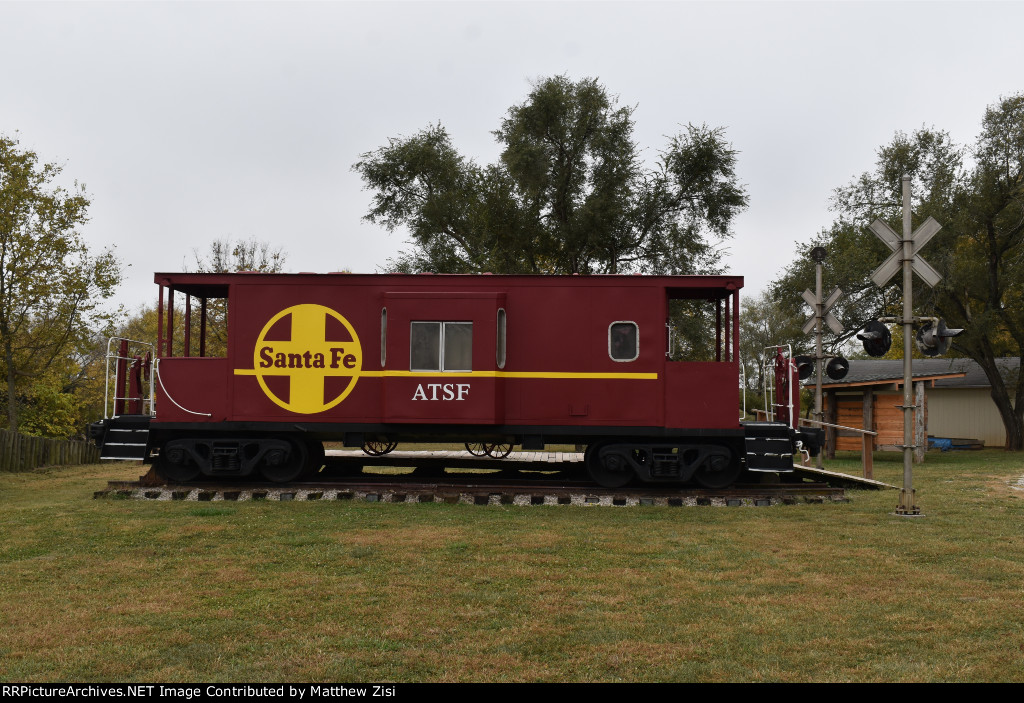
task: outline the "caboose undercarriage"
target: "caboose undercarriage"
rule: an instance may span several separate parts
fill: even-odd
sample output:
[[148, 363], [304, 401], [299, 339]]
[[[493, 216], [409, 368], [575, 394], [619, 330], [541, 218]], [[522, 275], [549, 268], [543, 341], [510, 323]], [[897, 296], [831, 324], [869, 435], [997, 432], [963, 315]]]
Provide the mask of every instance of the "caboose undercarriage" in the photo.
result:
[[[748, 423], [739, 430], [668, 430], [661, 428], [497, 427], [377, 426], [335, 426], [316, 424], [288, 424], [218, 423], [214, 425], [153, 423], [149, 428], [147, 442], [136, 457], [153, 464], [158, 474], [171, 481], [185, 482], [204, 476], [215, 478], [260, 478], [284, 484], [315, 473], [324, 465], [324, 441], [342, 442], [347, 446], [388, 445], [411, 442], [436, 443], [491, 442], [542, 450], [545, 444], [587, 444], [584, 463], [590, 478], [603, 487], [617, 488], [636, 480], [648, 483], [695, 483], [706, 488], [722, 488], [736, 482], [744, 471], [792, 472], [792, 448], [797, 445], [817, 454], [817, 436], [794, 431], [783, 423]], [[140, 425], [150, 418], [143, 416], [124, 416], [108, 420], [94, 431], [98, 440], [104, 429], [110, 437], [122, 431], [120, 424]]]

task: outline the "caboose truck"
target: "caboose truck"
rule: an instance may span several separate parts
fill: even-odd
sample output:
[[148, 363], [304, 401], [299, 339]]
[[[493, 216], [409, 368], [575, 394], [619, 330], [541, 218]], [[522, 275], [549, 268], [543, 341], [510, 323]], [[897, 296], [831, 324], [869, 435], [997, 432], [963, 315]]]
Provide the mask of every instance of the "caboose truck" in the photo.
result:
[[[157, 273], [159, 331], [153, 369], [155, 396], [148, 413], [135, 401], [142, 390], [125, 390], [125, 378], [139, 377], [144, 360], [127, 358], [116, 363], [114, 412], [91, 428], [106, 457], [120, 444], [122, 458], [144, 459], [168, 480], [258, 476], [285, 483], [322, 466], [325, 440], [356, 447], [398, 442], [501, 442], [536, 450], [553, 443], [586, 444], [585, 465], [595, 483], [616, 488], [636, 478], [646, 482], [691, 482], [717, 489], [734, 483], [743, 471], [792, 471], [792, 454], [802, 446], [816, 454], [821, 432], [797, 429], [786, 422], [741, 423], [739, 415], [739, 292], [744, 280], [737, 276], [554, 276]], [[226, 355], [207, 354], [207, 301], [225, 298], [227, 314]], [[677, 335], [673, 325], [702, 305], [707, 319], [704, 341]], [[175, 294], [185, 295], [183, 322], [176, 326]]]

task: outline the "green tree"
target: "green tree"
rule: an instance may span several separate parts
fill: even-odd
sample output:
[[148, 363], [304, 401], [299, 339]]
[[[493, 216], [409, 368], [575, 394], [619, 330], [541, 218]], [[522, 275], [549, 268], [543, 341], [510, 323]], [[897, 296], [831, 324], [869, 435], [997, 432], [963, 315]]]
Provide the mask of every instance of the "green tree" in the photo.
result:
[[[953, 352], [974, 359], [985, 372], [1006, 431], [1006, 449], [1024, 450], [1024, 385], [1017, 382], [1016, 375], [1007, 375], [996, 360], [1004, 356], [1021, 357], [1024, 352], [1024, 246], [1024, 93], [1005, 98], [985, 110], [980, 134], [971, 148], [956, 145], [945, 131], [923, 128], [911, 134], [897, 133], [892, 142], [879, 150], [875, 168], [836, 192], [834, 203], [841, 220], [816, 240], [830, 250], [826, 265], [831, 277], [852, 295], [844, 317], [848, 335], [875, 316], [897, 312], [901, 282], [895, 279], [882, 291], [869, 282], [870, 273], [890, 253], [866, 227], [877, 216], [887, 221], [897, 232], [901, 231], [901, 180], [904, 173], [912, 176], [914, 227], [932, 215], [943, 227], [922, 254], [943, 276], [942, 282], [932, 290], [915, 278], [914, 299], [917, 314], [943, 316], [949, 325], [967, 330], [953, 344]], [[807, 262], [796, 261], [773, 288], [777, 297], [791, 296], [810, 281]]]
[[504, 147], [499, 163], [481, 166], [457, 153], [444, 126], [433, 125], [408, 138], [390, 138], [388, 145], [364, 154], [353, 167], [374, 194], [367, 220], [393, 230], [407, 227], [415, 248], [391, 264], [399, 271], [528, 273], [700, 273], [714, 270], [721, 254], [716, 245], [731, 234], [732, 220], [747, 206], [747, 197], [735, 174], [736, 153], [725, 140], [723, 130], [691, 125], [670, 140], [654, 169], [645, 168], [633, 136], [633, 108], [620, 106], [594, 78], [573, 82], [562, 75], [538, 81], [524, 103], [512, 107], [493, 135]]
[[71, 406], [54, 398], [52, 393], [71, 393], [92, 345], [92, 330], [102, 327], [110, 317], [99, 307], [120, 281], [120, 264], [111, 250], [91, 257], [77, 229], [87, 221], [88, 198], [84, 187], [76, 182], [71, 190], [51, 185], [63, 168], [54, 164], [40, 164], [36, 152], [20, 148], [17, 140], [0, 135], [0, 348], [2, 371], [6, 384], [6, 417], [8, 428], [18, 431], [23, 408], [33, 405], [33, 391], [39, 391], [39, 403], [49, 403], [66, 409]]

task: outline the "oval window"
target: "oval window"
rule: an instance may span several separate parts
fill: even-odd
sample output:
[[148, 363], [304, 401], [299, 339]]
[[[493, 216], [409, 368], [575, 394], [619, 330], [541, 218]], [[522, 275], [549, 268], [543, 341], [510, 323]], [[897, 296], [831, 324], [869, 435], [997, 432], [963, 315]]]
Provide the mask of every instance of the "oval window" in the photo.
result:
[[386, 307], [382, 308], [381, 319], [381, 329], [380, 352], [380, 364], [383, 369], [385, 367], [386, 359], [386, 346], [387, 324], [387, 312]]
[[497, 314], [497, 333], [496, 356], [496, 364], [499, 369], [503, 369], [506, 361], [506, 310], [500, 307]]
[[635, 322], [624, 321], [612, 322], [609, 328], [609, 356], [616, 361], [632, 361], [638, 358], [639, 352], [638, 342], [639, 338], [638, 327]]

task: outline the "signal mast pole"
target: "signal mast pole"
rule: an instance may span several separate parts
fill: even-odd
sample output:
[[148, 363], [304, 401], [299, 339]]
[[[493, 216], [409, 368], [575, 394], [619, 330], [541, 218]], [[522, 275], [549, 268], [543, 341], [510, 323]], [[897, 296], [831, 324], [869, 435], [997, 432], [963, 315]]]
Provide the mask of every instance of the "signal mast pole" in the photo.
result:
[[[917, 252], [941, 229], [941, 225], [930, 216], [916, 230], [912, 230], [911, 195], [911, 177], [905, 174], [902, 178], [902, 200], [903, 232], [901, 237], [881, 219], [877, 219], [868, 227], [893, 253], [872, 273], [871, 280], [882, 289], [895, 273], [902, 268], [903, 278], [903, 318], [878, 318], [877, 323], [902, 323], [904, 350], [904, 398], [902, 406], [904, 413], [904, 482], [895, 514], [903, 516], [921, 516], [920, 509], [916, 506], [912, 478], [913, 452], [915, 448], [913, 430], [915, 405], [913, 401], [912, 360], [911, 337], [915, 320], [912, 311], [912, 277], [915, 272], [928, 286], [935, 287], [943, 278]], [[921, 330], [919, 345], [924, 353], [932, 356], [944, 353], [948, 347], [948, 340], [964, 330], [946, 328], [943, 320], [935, 318], [918, 318], [918, 322], [928, 322]], [[857, 336], [865, 342], [865, 349], [874, 356], [880, 356], [889, 348], [888, 335], [884, 329], [871, 329], [871, 322], [863, 335]]]
[[914, 445], [914, 434], [913, 429], [915, 405], [913, 401], [912, 360], [913, 313], [912, 302], [912, 265], [914, 260], [911, 209], [911, 177], [905, 174], [902, 178], [903, 233], [902, 248], [903, 296], [903, 312], [902, 327], [904, 348], [903, 352], [904, 392], [903, 408], [904, 416], [904, 439], [903, 454], [904, 462], [903, 483], [896, 515], [917, 516], [921, 514], [919, 509], [915, 504], [912, 482], [912, 469]]
[[[815, 419], [820, 423], [824, 422], [822, 395], [822, 368], [823, 362], [822, 331], [824, 311], [823, 307], [823, 262], [827, 253], [824, 247], [815, 247], [811, 252], [811, 257], [815, 261], [816, 277], [816, 306], [815, 359], [816, 377], [814, 411]], [[818, 451], [816, 459], [816, 465], [819, 470], [823, 470], [823, 449]]]
[[[806, 289], [801, 295], [814, 312], [811, 318], [806, 321], [802, 329], [803, 334], [815, 333], [815, 356], [816, 382], [815, 387], [814, 422], [823, 427], [825, 426], [822, 404], [822, 366], [826, 357], [823, 353], [822, 335], [824, 323], [838, 336], [842, 331], [842, 326], [829, 310], [843, 295], [841, 289], [835, 288], [827, 299], [823, 299], [823, 263], [827, 255], [826, 248], [816, 245], [809, 254], [815, 263], [816, 279], [816, 289], [814, 293]], [[825, 372], [836, 381], [845, 376], [849, 364], [841, 357], [827, 357], [833, 358]], [[816, 465], [818, 469], [823, 469], [823, 452], [818, 452]], [[842, 362], [838, 367], [833, 368], [834, 362]]]

